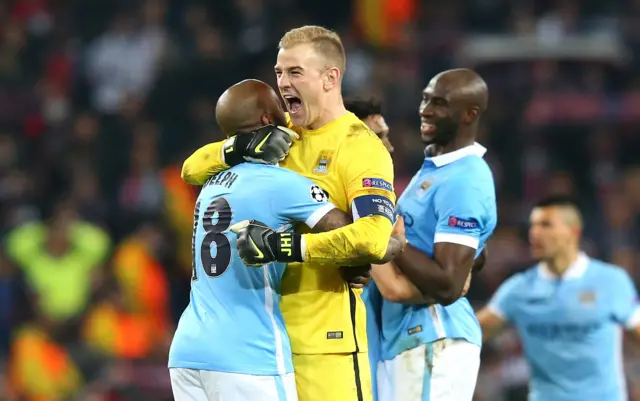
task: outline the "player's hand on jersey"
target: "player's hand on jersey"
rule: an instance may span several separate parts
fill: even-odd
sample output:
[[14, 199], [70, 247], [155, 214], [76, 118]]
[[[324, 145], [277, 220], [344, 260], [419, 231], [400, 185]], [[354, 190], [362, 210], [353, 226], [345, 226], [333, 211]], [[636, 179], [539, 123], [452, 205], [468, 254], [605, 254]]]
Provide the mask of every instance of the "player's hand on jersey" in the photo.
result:
[[396, 222], [394, 223], [392, 231], [391, 236], [401, 242], [402, 246], [402, 250], [404, 250], [404, 246], [405, 246], [407, 242], [406, 238], [404, 220], [402, 216], [398, 215], [396, 219]]
[[385, 255], [381, 262], [377, 263], [380, 264], [393, 260], [397, 255], [403, 251], [407, 243], [405, 232], [404, 221], [402, 216], [397, 216], [396, 221], [394, 224]]
[[366, 265], [362, 266], [343, 266], [339, 268], [340, 275], [344, 281], [348, 283], [349, 287], [354, 288], [362, 288], [366, 286], [371, 279], [371, 265]]
[[238, 235], [236, 246], [240, 257], [247, 266], [261, 266], [275, 261], [280, 262], [301, 262], [302, 258], [300, 246], [299, 235], [288, 233], [278, 233], [262, 222], [255, 220], [245, 220], [230, 227], [231, 231]]
[[225, 143], [223, 148], [224, 160], [227, 165], [232, 166], [245, 162], [251, 162], [267, 164], [275, 164], [283, 160], [287, 155], [294, 139], [300, 138], [296, 132], [286, 127], [271, 125], [266, 125], [248, 134], [239, 134], [232, 137]]

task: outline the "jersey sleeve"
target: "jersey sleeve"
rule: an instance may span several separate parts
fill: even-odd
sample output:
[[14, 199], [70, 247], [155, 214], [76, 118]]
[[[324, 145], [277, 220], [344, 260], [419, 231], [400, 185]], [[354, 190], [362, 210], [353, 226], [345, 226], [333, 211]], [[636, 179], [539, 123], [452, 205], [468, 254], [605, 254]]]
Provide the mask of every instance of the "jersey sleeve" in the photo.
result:
[[616, 322], [630, 329], [640, 326], [640, 305], [638, 302], [638, 295], [634, 284], [632, 280], [624, 270], [617, 268], [617, 279], [611, 282], [616, 284], [612, 287], [613, 303], [613, 317]]
[[484, 230], [484, 225], [488, 223], [487, 197], [479, 184], [472, 183], [465, 179], [458, 179], [443, 184], [438, 190], [434, 198], [437, 221], [434, 237], [434, 243], [445, 242], [458, 244], [478, 249], [481, 234]]
[[226, 140], [205, 145], [198, 149], [184, 161], [181, 172], [181, 176], [184, 181], [193, 185], [203, 185], [211, 176], [221, 171], [226, 170], [230, 167], [224, 163], [223, 152], [223, 147]]
[[362, 217], [376, 215], [386, 217], [392, 223], [394, 219], [395, 197], [393, 186], [394, 172], [392, 160], [389, 153], [384, 147], [379, 139], [368, 132], [364, 131], [353, 138], [347, 138], [347, 145], [351, 151], [347, 153], [348, 160], [343, 171], [348, 203], [350, 205], [354, 220]]
[[489, 310], [502, 319], [506, 321], [513, 321], [515, 313], [514, 312], [516, 306], [515, 301], [515, 297], [522, 275], [518, 274], [502, 283], [492, 298], [487, 306]]
[[292, 221], [303, 222], [310, 228], [314, 228], [317, 223], [330, 211], [336, 207], [328, 201], [328, 197], [325, 191], [310, 180], [297, 174], [288, 172], [280, 179], [281, 185], [273, 186], [272, 196], [270, 197], [271, 207], [275, 214], [287, 220]]

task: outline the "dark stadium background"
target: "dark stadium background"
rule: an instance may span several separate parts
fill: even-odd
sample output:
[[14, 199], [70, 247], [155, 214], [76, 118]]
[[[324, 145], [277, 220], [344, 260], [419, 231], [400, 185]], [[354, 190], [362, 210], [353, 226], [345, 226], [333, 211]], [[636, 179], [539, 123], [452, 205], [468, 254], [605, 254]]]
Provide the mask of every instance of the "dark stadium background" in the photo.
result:
[[[422, 160], [417, 113], [421, 90], [435, 72], [452, 67], [471, 66], [488, 80], [491, 101], [480, 136], [497, 181], [500, 223], [490, 243], [489, 265], [474, 282], [469, 297], [476, 306], [485, 303], [501, 280], [529, 264], [525, 233], [529, 207], [539, 197], [556, 192], [579, 196], [586, 215], [585, 248], [590, 255], [624, 266], [637, 281], [640, 276], [639, 237], [640, 229], [640, 1], [508, 0], [356, 0], [295, 1], [291, 0], [147, 0], [9, 0], [0, 2], [0, 231], [4, 245], [0, 254], [0, 378], [0, 400], [171, 400], [165, 362], [173, 326], [189, 295], [191, 211], [195, 191], [179, 182], [179, 163], [197, 146], [222, 138], [213, 118], [213, 101], [228, 85], [253, 76], [272, 83], [277, 39], [288, 29], [305, 24], [320, 24], [339, 31], [347, 48], [348, 68], [343, 85], [348, 95], [382, 98], [395, 149], [396, 186], [399, 193]], [[524, 400], [527, 373], [517, 338], [508, 332], [484, 350], [476, 400]], [[640, 353], [627, 346], [625, 360], [632, 390], [640, 394]], [[51, 396], [31, 398], [9, 393], [7, 382], [20, 383], [23, 390], [42, 389]], [[58, 254], [43, 268], [33, 257], [48, 252]], [[67, 388], [69, 396], [57, 397], [48, 389]], [[31, 219], [33, 233], [15, 231]], [[49, 248], [33, 247], [39, 238]]]

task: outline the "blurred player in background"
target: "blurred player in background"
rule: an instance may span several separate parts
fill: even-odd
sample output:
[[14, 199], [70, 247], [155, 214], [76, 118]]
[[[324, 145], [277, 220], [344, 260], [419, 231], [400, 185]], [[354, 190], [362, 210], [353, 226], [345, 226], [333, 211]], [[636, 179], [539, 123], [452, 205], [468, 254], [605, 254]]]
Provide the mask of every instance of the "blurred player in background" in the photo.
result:
[[344, 101], [346, 109], [354, 114], [366, 124], [381, 140], [388, 151], [392, 153], [394, 149], [389, 139], [389, 128], [382, 114], [382, 107], [381, 103], [373, 99], [366, 100], [360, 99], [349, 99]]
[[471, 272], [478, 267], [485, 243], [497, 224], [495, 190], [491, 170], [482, 157], [487, 150], [475, 142], [480, 117], [487, 107], [488, 91], [484, 80], [472, 70], [458, 69], [443, 72], [435, 76], [424, 90], [420, 108], [422, 141], [428, 146], [424, 164], [411, 181], [398, 203], [398, 213], [404, 220], [408, 244], [394, 262], [372, 268], [373, 277], [383, 296], [382, 315], [382, 373], [379, 378], [379, 399], [383, 401], [472, 401], [480, 362], [481, 331], [470, 304], [462, 295], [469, 283]]
[[[380, 357], [380, 341], [382, 297], [374, 281], [370, 281], [364, 289], [362, 298], [366, 306], [367, 326], [367, 337], [369, 349], [369, 360], [371, 373], [373, 401], [377, 401], [377, 368]], [[382, 114], [382, 107], [381, 103], [373, 99], [368, 100], [358, 99], [349, 99], [345, 101], [345, 106], [347, 110], [353, 113], [367, 125], [381, 140], [390, 154], [394, 150], [389, 138], [389, 129]]]
[[[262, 249], [263, 257], [273, 255], [279, 260], [291, 262], [283, 277], [281, 306], [291, 341], [299, 398], [303, 401], [366, 401], [372, 398], [367, 349], [365, 310], [361, 297], [362, 289], [350, 289], [336, 266], [353, 263], [359, 258], [362, 264], [385, 257], [392, 228], [395, 196], [393, 192], [393, 168], [390, 155], [375, 134], [352, 113], [346, 111], [342, 100], [341, 86], [346, 60], [341, 40], [335, 33], [317, 26], [305, 26], [286, 33], [281, 40], [275, 69], [280, 93], [285, 100], [292, 124], [299, 131], [301, 138], [293, 144], [290, 155], [281, 165], [314, 180], [338, 208], [353, 215], [354, 223], [348, 226], [350, 231], [339, 238], [326, 234], [280, 236], [275, 246], [280, 249]], [[227, 159], [228, 146], [224, 141], [203, 147], [186, 160], [183, 169], [183, 178], [191, 184], [201, 184], [213, 173], [227, 168], [240, 160]], [[289, 250], [291, 244], [301, 251], [293, 258], [280, 250]], [[247, 154], [243, 149], [233, 148], [230, 153]], [[251, 232], [260, 231], [261, 227], [251, 226]]]
[[532, 255], [541, 262], [524, 272], [513, 276], [501, 285], [489, 305], [478, 312], [478, 319], [482, 327], [484, 340], [492, 338], [508, 323], [512, 323], [520, 335], [531, 372], [529, 401], [624, 401], [628, 399], [623, 368], [621, 327], [640, 340], [640, 310], [634, 285], [628, 274], [621, 268], [590, 258], [579, 249], [583, 226], [583, 220], [577, 204], [565, 197], [554, 197], [539, 202], [531, 212], [529, 235]]

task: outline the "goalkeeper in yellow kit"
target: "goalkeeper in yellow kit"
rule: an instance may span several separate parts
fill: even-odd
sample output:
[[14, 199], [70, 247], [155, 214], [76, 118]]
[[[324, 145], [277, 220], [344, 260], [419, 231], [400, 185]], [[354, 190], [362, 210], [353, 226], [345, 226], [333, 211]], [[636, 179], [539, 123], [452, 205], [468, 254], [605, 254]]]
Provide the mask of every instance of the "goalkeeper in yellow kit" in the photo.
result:
[[[350, 288], [342, 278], [338, 269], [339, 265], [365, 263], [383, 258], [391, 235], [395, 196], [393, 192], [393, 165], [389, 154], [377, 136], [361, 120], [344, 108], [341, 90], [342, 77], [345, 70], [344, 48], [337, 34], [318, 26], [306, 26], [287, 32], [281, 39], [275, 68], [280, 92], [286, 103], [292, 127], [301, 137], [294, 140], [289, 155], [280, 165], [314, 180], [337, 207], [353, 215], [354, 223], [337, 235], [333, 232], [314, 234], [294, 235], [266, 233], [277, 241], [261, 241], [253, 256], [250, 249], [241, 249], [242, 256], [261, 263], [276, 260], [289, 263], [281, 284], [281, 308], [291, 342], [299, 401], [371, 401], [371, 382], [367, 351], [365, 311], [360, 295], [362, 290]], [[245, 160], [256, 160], [271, 147], [284, 142], [275, 135], [267, 135], [258, 143], [241, 143], [235, 138], [203, 147], [186, 160], [183, 167], [183, 179], [192, 184], [202, 184], [213, 174]], [[244, 230], [254, 231], [262, 229], [254, 225]]]

